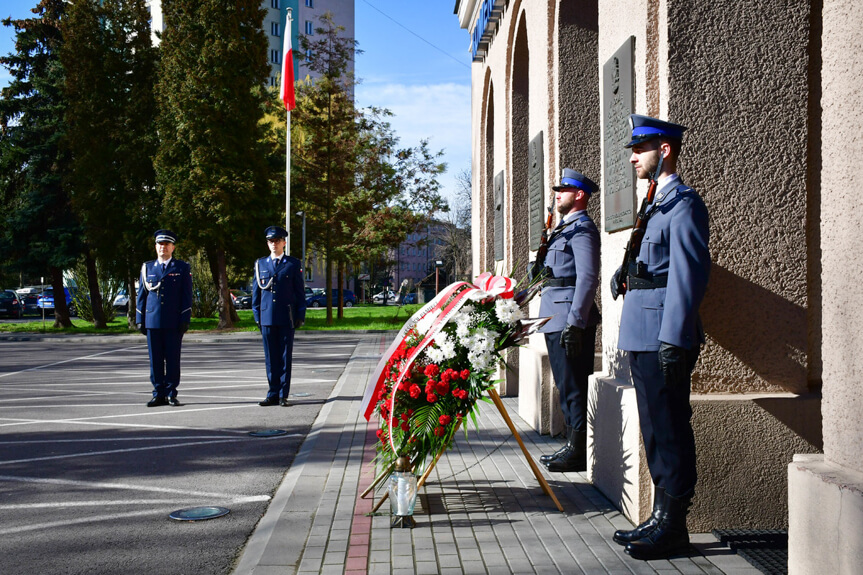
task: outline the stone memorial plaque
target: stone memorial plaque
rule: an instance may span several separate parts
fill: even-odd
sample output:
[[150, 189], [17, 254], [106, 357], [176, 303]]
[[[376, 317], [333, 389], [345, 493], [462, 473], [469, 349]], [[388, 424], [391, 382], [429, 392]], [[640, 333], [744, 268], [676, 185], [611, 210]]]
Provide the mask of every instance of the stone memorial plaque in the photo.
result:
[[603, 146], [604, 164], [603, 188], [605, 209], [604, 216], [604, 231], [610, 232], [632, 227], [635, 221], [636, 191], [636, 181], [634, 169], [629, 162], [631, 151], [623, 146], [630, 140], [631, 132], [629, 121], [629, 115], [634, 112], [633, 54], [635, 37], [630, 37], [603, 66], [603, 93], [602, 112], [604, 120]]
[[539, 249], [541, 232], [545, 224], [544, 195], [544, 183], [543, 174], [544, 170], [543, 153], [543, 133], [541, 130], [529, 143], [528, 187], [529, 203], [529, 250]]
[[494, 220], [493, 224], [494, 242], [494, 260], [499, 261], [504, 260], [504, 172], [500, 171], [494, 178]]

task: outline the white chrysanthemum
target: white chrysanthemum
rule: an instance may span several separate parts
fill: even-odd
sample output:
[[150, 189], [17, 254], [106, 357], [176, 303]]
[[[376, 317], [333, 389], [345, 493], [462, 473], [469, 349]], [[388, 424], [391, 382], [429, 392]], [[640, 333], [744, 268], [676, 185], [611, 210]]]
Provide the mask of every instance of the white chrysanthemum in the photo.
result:
[[432, 312], [427, 313], [416, 325], [415, 330], [421, 335], [425, 335], [429, 330], [434, 322], [440, 314], [441, 310], [439, 309]]
[[444, 354], [442, 350], [434, 346], [430, 346], [425, 349], [425, 353], [428, 358], [432, 363], [439, 364], [445, 360]]
[[461, 344], [466, 346], [465, 340], [470, 336], [470, 330], [468, 325], [463, 323], [457, 323], [456, 332], [456, 336]]
[[500, 321], [507, 325], [512, 325], [524, 317], [524, 314], [514, 299], [497, 299], [495, 302], [495, 313]]
[[455, 343], [446, 332], [441, 332], [435, 336], [434, 342], [435, 346], [441, 351], [444, 356], [444, 359], [450, 359], [456, 356]]
[[472, 369], [474, 372], [481, 371], [485, 371], [491, 364], [493, 360], [493, 355], [490, 353], [479, 353], [472, 351], [468, 353], [468, 358], [471, 364]]

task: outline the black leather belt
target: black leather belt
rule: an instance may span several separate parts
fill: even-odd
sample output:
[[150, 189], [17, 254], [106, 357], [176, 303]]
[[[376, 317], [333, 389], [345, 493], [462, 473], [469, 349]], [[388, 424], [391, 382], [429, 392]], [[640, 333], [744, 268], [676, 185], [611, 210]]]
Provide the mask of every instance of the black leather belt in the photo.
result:
[[628, 290], [639, 289], [652, 289], [663, 288], [667, 286], [668, 274], [652, 274], [643, 269], [646, 267], [643, 263], [639, 262], [636, 264], [630, 264], [626, 285]]
[[545, 287], [568, 287], [576, 285], [576, 277], [569, 277], [567, 278], [551, 278], [546, 280], [544, 284]]

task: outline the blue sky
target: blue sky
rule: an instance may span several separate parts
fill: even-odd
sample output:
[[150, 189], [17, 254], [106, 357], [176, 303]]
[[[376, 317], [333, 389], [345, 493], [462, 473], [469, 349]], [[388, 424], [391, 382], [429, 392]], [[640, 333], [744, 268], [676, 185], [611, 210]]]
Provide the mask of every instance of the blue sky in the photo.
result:
[[[453, 14], [454, 0], [355, 0], [356, 39], [364, 52], [357, 57], [356, 75], [362, 81], [356, 90], [356, 101], [359, 106], [376, 106], [390, 109], [395, 115], [391, 122], [403, 146], [414, 146], [427, 137], [433, 150], [444, 149], [449, 172], [442, 178], [444, 196], [449, 198], [455, 187], [455, 174], [470, 167], [470, 72], [469, 37], [467, 31], [459, 28], [457, 17]], [[0, 17], [27, 18], [38, 0], [3, 0]], [[0, 26], [0, 53], [7, 54], [14, 48], [11, 28]], [[0, 66], [0, 86], [5, 86], [9, 80], [8, 72]]]

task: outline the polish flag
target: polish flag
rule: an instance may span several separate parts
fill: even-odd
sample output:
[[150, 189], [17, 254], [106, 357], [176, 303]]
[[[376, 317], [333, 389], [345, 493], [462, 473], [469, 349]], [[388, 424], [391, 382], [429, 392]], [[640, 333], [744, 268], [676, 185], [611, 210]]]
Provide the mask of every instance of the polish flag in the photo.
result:
[[294, 80], [293, 59], [291, 41], [291, 29], [285, 30], [285, 38], [283, 48], [283, 59], [281, 73], [281, 81], [280, 98], [283, 101], [287, 111], [294, 109], [296, 105], [294, 89]]

